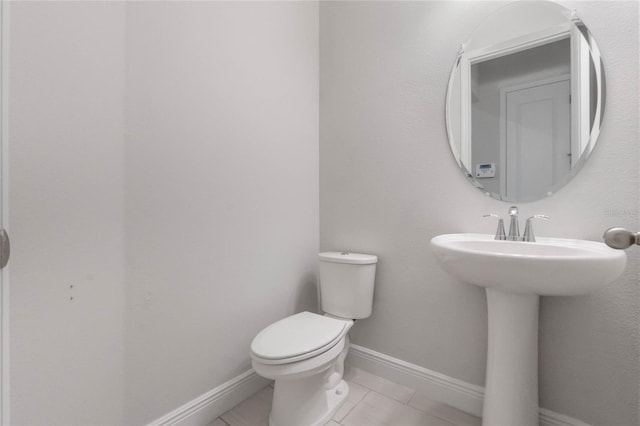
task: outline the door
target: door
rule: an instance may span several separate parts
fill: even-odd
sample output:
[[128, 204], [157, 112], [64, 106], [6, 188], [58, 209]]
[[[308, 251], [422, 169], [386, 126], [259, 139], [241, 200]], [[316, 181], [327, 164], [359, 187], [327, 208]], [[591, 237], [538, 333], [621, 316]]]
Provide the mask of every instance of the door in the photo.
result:
[[9, 397], [8, 393], [9, 385], [8, 369], [9, 340], [8, 331], [9, 307], [7, 270], [6, 266], [9, 256], [9, 241], [6, 231], [7, 227], [7, 180], [8, 170], [6, 166], [7, 122], [7, 90], [7, 56], [8, 48], [7, 37], [8, 31], [7, 6], [5, 1], [0, 1], [0, 269], [0, 316], [0, 340], [1, 344], [0, 353], [0, 425], [9, 424]]
[[506, 92], [506, 115], [505, 119], [506, 123], [506, 195], [512, 199], [543, 197], [558, 184], [569, 176], [571, 169], [571, 137], [570, 80], [567, 79]]

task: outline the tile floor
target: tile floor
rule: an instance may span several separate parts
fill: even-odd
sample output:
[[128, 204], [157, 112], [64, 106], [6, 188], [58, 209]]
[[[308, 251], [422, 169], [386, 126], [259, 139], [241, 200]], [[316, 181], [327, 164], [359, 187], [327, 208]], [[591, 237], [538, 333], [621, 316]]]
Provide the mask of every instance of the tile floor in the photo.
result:
[[[410, 388], [390, 381], [359, 369], [352, 368], [347, 370], [345, 377], [351, 390], [348, 399], [325, 426], [481, 426], [481, 419], [444, 404], [432, 400]], [[273, 388], [268, 386], [211, 422], [208, 426], [267, 426], [273, 392]]]

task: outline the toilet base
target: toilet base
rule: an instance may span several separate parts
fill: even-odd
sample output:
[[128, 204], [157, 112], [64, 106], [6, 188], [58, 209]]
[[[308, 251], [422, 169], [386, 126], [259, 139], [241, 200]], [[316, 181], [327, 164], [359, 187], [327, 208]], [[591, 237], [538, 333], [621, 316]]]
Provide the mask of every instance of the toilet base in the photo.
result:
[[342, 379], [335, 387], [326, 390], [322, 383], [314, 383], [319, 380], [325, 382], [321, 374], [306, 379], [291, 381], [276, 381], [274, 388], [274, 399], [269, 420], [269, 426], [321, 426], [328, 422], [347, 399], [349, 392], [348, 384]]

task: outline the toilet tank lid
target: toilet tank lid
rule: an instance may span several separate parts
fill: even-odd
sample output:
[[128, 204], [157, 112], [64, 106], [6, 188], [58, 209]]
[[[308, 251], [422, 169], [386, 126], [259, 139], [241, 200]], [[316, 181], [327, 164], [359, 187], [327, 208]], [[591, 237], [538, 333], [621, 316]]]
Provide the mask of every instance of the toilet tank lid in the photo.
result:
[[377, 263], [377, 256], [368, 254], [364, 254], [347, 252], [324, 252], [319, 254], [320, 261], [339, 263], [356, 264], [373, 264]]

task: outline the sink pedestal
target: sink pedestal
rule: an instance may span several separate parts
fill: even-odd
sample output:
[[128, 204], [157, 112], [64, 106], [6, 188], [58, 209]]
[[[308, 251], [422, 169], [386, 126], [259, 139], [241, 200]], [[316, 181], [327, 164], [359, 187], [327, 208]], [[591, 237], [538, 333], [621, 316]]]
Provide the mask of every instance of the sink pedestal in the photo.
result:
[[481, 234], [445, 234], [432, 238], [431, 243], [435, 255], [443, 268], [459, 280], [482, 287], [486, 289], [488, 310], [488, 348], [483, 420], [483, 426], [538, 426], [538, 334], [539, 296], [570, 296], [590, 293], [616, 280], [624, 271], [626, 264], [626, 253], [609, 248], [603, 243], [576, 239], [538, 238], [536, 243], [495, 239], [493, 235]]
[[535, 294], [521, 294], [486, 288], [488, 312], [488, 347], [485, 392], [483, 410], [483, 426], [505, 426], [509, 425], [528, 426], [538, 426], [538, 334], [539, 296]]

